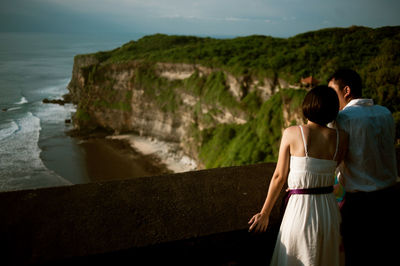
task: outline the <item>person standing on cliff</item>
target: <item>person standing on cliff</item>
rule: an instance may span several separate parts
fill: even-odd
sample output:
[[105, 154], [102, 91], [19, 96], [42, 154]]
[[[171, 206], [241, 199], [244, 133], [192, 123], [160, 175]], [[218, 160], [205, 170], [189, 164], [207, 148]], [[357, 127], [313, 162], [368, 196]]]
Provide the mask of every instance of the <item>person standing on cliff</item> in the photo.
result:
[[345, 202], [341, 209], [342, 219], [342, 231], [345, 253], [346, 265], [390, 265], [383, 262], [393, 263], [398, 260], [396, 251], [397, 243], [399, 239], [399, 229], [400, 225], [397, 212], [399, 205], [399, 197], [395, 195], [394, 188], [398, 177], [395, 150], [395, 127], [393, 118], [389, 110], [385, 107], [374, 104], [372, 99], [361, 98], [362, 92], [362, 84], [361, 79], [357, 72], [349, 69], [342, 69], [337, 71], [330, 77], [328, 85], [336, 91], [339, 99], [340, 109], [335, 126], [349, 134], [349, 142], [348, 153], [338, 168], [339, 172], [339, 179], [346, 191]]
[[308, 121], [306, 125], [294, 126], [285, 129], [282, 136], [277, 165], [270, 183], [268, 193], [264, 204], [260, 212], [254, 215], [249, 222], [250, 226], [249, 231], [264, 232], [268, 226], [270, 213], [278, 198], [283, 186], [287, 182], [289, 189], [289, 194], [286, 207], [279, 232], [271, 262], [275, 266], [316, 265], [327, 266], [340, 265], [340, 211], [333, 191], [335, 170], [344, 157], [347, 149], [347, 134], [341, 130], [328, 128], [327, 124], [335, 119], [339, 110], [339, 102], [335, 90], [326, 86], [318, 86], [309, 91], [304, 99], [302, 107], [304, 116]]

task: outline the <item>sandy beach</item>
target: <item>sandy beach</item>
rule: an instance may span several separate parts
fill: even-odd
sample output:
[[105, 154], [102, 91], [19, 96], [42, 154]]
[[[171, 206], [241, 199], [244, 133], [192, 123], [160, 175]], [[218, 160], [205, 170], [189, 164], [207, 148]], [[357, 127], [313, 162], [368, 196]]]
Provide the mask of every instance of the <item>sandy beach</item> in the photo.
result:
[[89, 182], [134, 178], [158, 175], [172, 173], [161, 161], [160, 159], [150, 154], [146, 155], [140, 153], [131, 148], [128, 142], [121, 140], [117, 140], [109, 138], [91, 138], [81, 142], [80, 145], [83, 149], [87, 176]]
[[81, 148], [83, 155], [81, 156], [83, 169], [82, 170], [85, 174], [83, 179], [79, 180], [69, 180], [73, 183], [82, 183], [143, 177], [190, 171], [197, 169], [196, 162], [185, 155], [176, 143], [169, 143], [157, 140], [153, 138], [139, 136], [131, 134], [106, 136], [99, 134], [77, 139], [78, 144]]
[[197, 165], [195, 161], [184, 154], [177, 143], [171, 143], [158, 140], [150, 137], [146, 137], [130, 134], [123, 135], [109, 136], [106, 139], [124, 141], [128, 143], [133, 150], [136, 151], [144, 156], [150, 156], [160, 161], [158, 162], [164, 165], [170, 172], [176, 173], [190, 171], [197, 169]]

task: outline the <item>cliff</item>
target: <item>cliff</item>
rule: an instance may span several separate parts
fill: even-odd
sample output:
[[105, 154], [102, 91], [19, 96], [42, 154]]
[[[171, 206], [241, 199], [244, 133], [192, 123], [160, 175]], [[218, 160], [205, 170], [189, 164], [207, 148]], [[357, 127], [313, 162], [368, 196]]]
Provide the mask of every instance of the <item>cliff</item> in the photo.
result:
[[72, 99], [78, 106], [73, 122], [78, 130], [89, 131], [98, 128], [104, 128], [116, 133], [132, 132], [170, 142], [178, 143], [185, 153], [196, 160], [201, 167], [217, 167], [276, 161], [282, 129], [290, 125], [302, 122], [300, 106], [306, 91], [300, 84], [301, 79], [311, 75], [318, 80], [326, 80], [337, 67], [349, 67], [358, 71], [364, 81], [364, 97], [373, 98], [376, 103], [385, 105], [393, 112], [399, 140], [400, 104], [396, 99], [399, 83], [400, 46], [400, 27], [386, 27], [375, 29], [360, 27], [341, 28], [327, 29], [302, 34], [286, 39], [274, 38], [266, 36], [252, 36], [229, 39], [218, 39], [183, 36], [151, 35], [125, 44], [115, 50], [75, 56], [72, 78], [68, 88]]
[[[75, 57], [72, 78], [68, 86], [72, 101], [79, 106], [73, 122], [78, 130], [92, 130], [100, 127], [110, 130], [115, 134], [133, 132], [140, 135], [149, 136], [165, 141], [179, 143], [184, 152], [197, 161], [200, 165], [204, 165], [199, 157], [202, 142], [204, 138], [202, 133], [224, 125], [241, 125], [248, 124], [255, 117], [244, 103], [251, 94], [258, 102], [267, 101], [278, 91], [288, 84], [283, 80], [276, 80], [266, 78], [259, 80], [249, 76], [236, 76], [226, 71], [216, 68], [211, 68], [196, 64], [176, 63], [164, 63], [160, 62], [152, 63], [135, 60], [121, 63], [103, 63], [93, 55], [80, 55]], [[286, 103], [283, 107], [286, 124], [297, 122], [302, 118]]]

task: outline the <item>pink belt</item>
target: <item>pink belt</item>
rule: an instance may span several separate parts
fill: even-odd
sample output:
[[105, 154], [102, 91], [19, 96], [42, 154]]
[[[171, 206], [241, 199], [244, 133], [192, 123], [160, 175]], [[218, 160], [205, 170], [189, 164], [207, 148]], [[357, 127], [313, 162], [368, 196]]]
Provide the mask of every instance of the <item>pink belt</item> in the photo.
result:
[[326, 187], [307, 188], [299, 189], [290, 189], [287, 196], [286, 195], [285, 204], [285, 208], [287, 204], [291, 195], [296, 194], [328, 194], [333, 192], [333, 186], [328, 186]]

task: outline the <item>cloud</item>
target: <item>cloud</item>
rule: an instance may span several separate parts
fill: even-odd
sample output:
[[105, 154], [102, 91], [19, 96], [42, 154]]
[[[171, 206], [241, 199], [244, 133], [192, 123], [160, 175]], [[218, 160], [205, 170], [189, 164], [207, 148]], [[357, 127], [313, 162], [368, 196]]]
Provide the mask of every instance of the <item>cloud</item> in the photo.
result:
[[251, 0], [221, 0], [217, 1], [213, 0], [194, 1], [180, 0], [170, 0], [166, 1], [158, 0], [120, 0], [116, 1], [108, 0], [71, 0], [67, 1], [61, 0], [32, 0], [37, 2], [57, 4], [61, 7], [82, 13], [93, 14], [117, 15], [123, 17], [172, 18], [204, 19], [223, 20], [227, 18], [232, 18], [232, 20], [246, 20], [255, 17], [259, 17], [271, 15], [275, 13], [274, 5], [265, 4], [271, 1]]
[[232, 17], [228, 17], [223, 20], [229, 21], [240, 22], [246, 21], [250, 21], [253, 19], [248, 18], [244, 18]]

